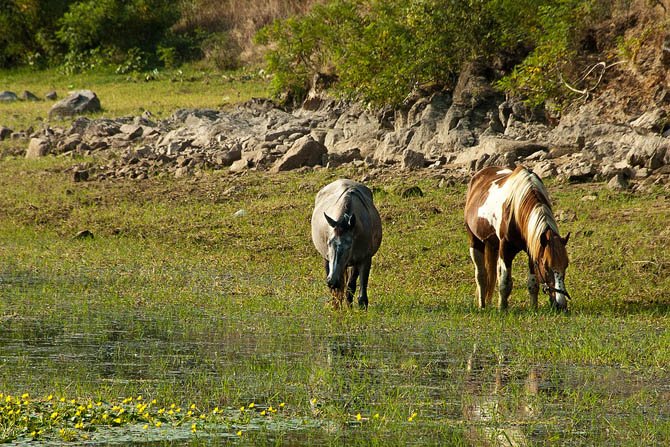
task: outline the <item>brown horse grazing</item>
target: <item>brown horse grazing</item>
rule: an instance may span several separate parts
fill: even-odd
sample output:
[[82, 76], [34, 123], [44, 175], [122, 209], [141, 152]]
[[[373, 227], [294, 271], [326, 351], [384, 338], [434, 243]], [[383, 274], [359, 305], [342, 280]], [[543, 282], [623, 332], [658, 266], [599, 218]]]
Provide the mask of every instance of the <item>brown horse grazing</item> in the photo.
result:
[[477, 296], [479, 307], [483, 308], [492, 296], [496, 280], [496, 271], [499, 284], [499, 309], [505, 309], [512, 287], [511, 266], [514, 258], [519, 251], [525, 251], [529, 258], [529, 272], [527, 285], [533, 307], [537, 307], [537, 299], [540, 283], [549, 295], [550, 303], [559, 309], [567, 309], [567, 294], [564, 283], [565, 273], [568, 263], [568, 255], [566, 250], [569, 234], [564, 238], [560, 237], [556, 222], [553, 216], [547, 191], [540, 178], [528, 169], [518, 166], [514, 171], [500, 167], [488, 167], [477, 172], [470, 181], [467, 192], [465, 210], [465, 224], [470, 240], [470, 254], [475, 266], [475, 276], [477, 284]]

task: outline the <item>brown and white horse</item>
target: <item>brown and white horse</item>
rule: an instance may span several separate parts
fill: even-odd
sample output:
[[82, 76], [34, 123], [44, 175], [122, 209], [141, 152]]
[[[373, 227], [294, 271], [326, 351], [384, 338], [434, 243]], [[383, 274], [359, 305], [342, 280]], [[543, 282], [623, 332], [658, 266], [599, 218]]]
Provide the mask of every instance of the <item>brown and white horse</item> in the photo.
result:
[[520, 251], [525, 251], [529, 258], [529, 272], [527, 284], [532, 306], [536, 308], [539, 285], [543, 285], [552, 305], [560, 309], [567, 309], [568, 294], [565, 289], [564, 281], [568, 260], [566, 245], [570, 236], [561, 237], [551, 209], [548, 193], [540, 178], [528, 169], [518, 166], [514, 171], [500, 167], [487, 167], [477, 172], [469, 182], [465, 208], [465, 224], [470, 240], [470, 254], [475, 266], [475, 276], [477, 284], [477, 296], [479, 307], [483, 308], [493, 294], [497, 277], [499, 285], [499, 306], [501, 310], [506, 308], [512, 287], [511, 265], [514, 258]]

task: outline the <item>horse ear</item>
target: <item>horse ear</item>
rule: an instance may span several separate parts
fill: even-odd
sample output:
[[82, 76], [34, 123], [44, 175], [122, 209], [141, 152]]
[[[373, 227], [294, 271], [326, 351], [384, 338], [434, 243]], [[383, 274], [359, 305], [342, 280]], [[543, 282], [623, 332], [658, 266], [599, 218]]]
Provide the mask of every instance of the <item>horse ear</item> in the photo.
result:
[[570, 231], [565, 237], [564, 239], [563, 237], [563, 244], [566, 245], [567, 245], [570, 235]]
[[334, 228], [337, 226], [337, 222], [335, 221], [331, 218], [324, 212], [324, 216], [329, 225], [333, 228]]
[[356, 221], [355, 215], [353, 214], [349, 217], [347, 225], [348, 230], [349, 229], [353, 229], [355, 225]]

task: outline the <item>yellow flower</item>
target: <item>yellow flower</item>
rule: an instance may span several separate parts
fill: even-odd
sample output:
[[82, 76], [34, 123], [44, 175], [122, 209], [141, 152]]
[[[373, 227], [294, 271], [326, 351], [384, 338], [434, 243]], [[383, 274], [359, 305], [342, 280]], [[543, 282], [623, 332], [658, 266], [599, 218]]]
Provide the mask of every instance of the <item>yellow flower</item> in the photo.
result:
[[57, 417], [58, 416], [58, 412], [56, 411], [55, 411], [51, 414], [50, 418], [53, 419]]
[[175, 403], [171, 404], [170, 408], [173, 409], [174, 409], [176, 405], [174, 404]]
[[356, 416], [357, 421], [361, 421], [362, 417], [360, 413], [359, 412]]
[[155, 423], [156, 427], [160, 427], [162, 423], [160, 422], [162, 421], [159, 421]]
[[143, 430], [144, 428], [145, 430], [148, 428], [148, 424], [146, 424], [143, 426]]
[[118, 424], [122, 423], [121, 422], [121, 418], [119, 417], [116, 418], [112, 421]]
[[218, 405], [213, 411], [214, 415], [215, 414], [219, 411]]
[[312, 405], [316, 404], [316, 400], [317, 402], [316, 398], [314, 398], [311, 400], [311, 404], [314, 404]]
[[172, 410], [170, 410], [166, 413], [169, 415], [173, 415], [174, 413], [174, 411]]
[[104, 413], [102, 417], [104, 421], [105, 420], [106, 420], [108, 416], [106, 413], [105, 414]]
[[187, 413], [188, 416], [191, 416], [193, 414], [191, 410], [190, 409]]
[[61, 397], [60, 400], [60, 402], [65, 402], [65, 397]]
[[30, 396], [29, 395], [28, 393], [25, 393], [20, 397], [25, 400], [26, 399]]
[[96, 404], [96, 406], [101, 406], [102, 404], [99, 400]]
[[154, 400], [153, 399], [151, 403], [153, 404], [156, 404], [157, 402], [157, 400], [155, 399]]
[[242, 431], [241, 430], [237, 432], [237, 436], [242, 436]]
[[203, 414], [201, 414], [200, 417], [200, 419], [205, 419], [205, 415]]
[[177, 413], [181, 412], [181, 408], [178, 408], [175, 410], [176, 412]]
[[142, 400], [142, 396], [141, 395], [137, 397], [136, 400], [141, 401]]
[[285, 405], [284, 401], [283, 403], [282, 401], [279, 405], [279, 407], [283, 408]]
[[195, 409], [196, 408], [195, 404], [190, 404], [192, 405], [188, 408], [192, 409]]
[[243, 405], [241, 408], [240, 406], [240, 411], [243, 411], [241, 412], [245, 411], [245, 407]]
[[51, 401], [53, 399], [53, 395], [50, 394], [47, 398], [47, 401]]
[[70, 402], [71, 404], [75, 404], [76, 402], [75, 398], [74, 400], [73, 398]]
[[254, 408], [255, 404], [253, 402], [248, 405], [248, 407], [251, 408], [249, 409]]
[[193, 423], [191, 427], [195, 432], [196, 426], [195, 422], [194, 425]]
[[162, 408], [157, 411], [158, 414], [162, 414], [165, 410], [166, 409]]
[[82, 436], [84, 439], [88, 439], [88, 435], [83, 434]]
[[379, 418], [379, 413], [375, 413], [374, 417], [375, 419]]
[[266, 412], [264, 409], [260, 414], [263, 416], [267, 415], [266, 414]]

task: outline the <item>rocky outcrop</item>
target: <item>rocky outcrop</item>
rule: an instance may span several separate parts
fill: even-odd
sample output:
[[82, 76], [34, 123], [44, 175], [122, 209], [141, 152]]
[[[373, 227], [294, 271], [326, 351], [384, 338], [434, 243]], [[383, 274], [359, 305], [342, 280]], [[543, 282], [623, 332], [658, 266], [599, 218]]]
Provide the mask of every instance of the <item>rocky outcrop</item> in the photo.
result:
[[[166, 119], [157, 119], [148, 111], [139, 116], [93, 119], [84, 116], [76, 117], [68, 129], [44, 125], [36, 131], [2, 131], [0, 137], [30, 141], [27, 157], [40, 156], [48, 152], [59, 155], [104, 153], [107, 162], [87, 170], [86, 180], [117, 178], [142, 179], [157, 175], [180, 177], [199, 175], [204, 168], [241, 172], [251, 169], [275, 172], [317, 166], [333, 167], [348, 163], [370, 167], [384, 166], [406, 170], [429, 169], [452, 180], [465, 179], [482, 167], [496, 165], [512, 167], [523, 163], [542, 177], [557, 176], [566, 182], [612, 181], [611, 189], [634, 191], [637, 184], [669, 183], [670, 141], [668, 135], [668, 114], [666, 108], [655, 108], [622, 122], [607, 122], [598, 118], [598, 106], [588, 103], [564, 116], [558, 124], [550, 125], [542, 110], [534, 109], [519, 101], [507, 100], [491, 88], [491, 74], [484, 64], [473, 63], [462, 73], [455, 91], [416, 92], [397, 110], [374, 110], [360, 105], [320, 97], [314, 91], [305, 108], [289, 111], [279, 108], [270, 100], [254, 99], [229, 111], [206, 109], [179, 109]], [[84, 95], [79, 92], [53, 106], [59, 111], [61, 102], [70, 104], [65, 115], [86, 110], [82, 97], [98, 99], [94, 93]]]

